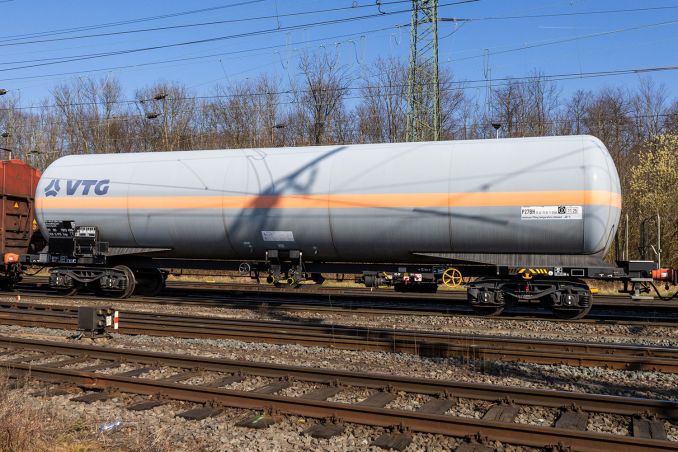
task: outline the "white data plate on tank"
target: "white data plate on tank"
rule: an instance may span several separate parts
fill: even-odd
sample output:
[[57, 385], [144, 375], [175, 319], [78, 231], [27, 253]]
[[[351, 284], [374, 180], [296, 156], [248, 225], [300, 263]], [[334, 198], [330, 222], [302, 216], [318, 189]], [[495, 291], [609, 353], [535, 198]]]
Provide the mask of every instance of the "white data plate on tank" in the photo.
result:
[[582, 220], [582, 214], [583, 210], [582, 206], [568, 206], [563, 205], [559, 206], [525, 206], [521, 207], [521, 220]]
[[294, 242], [294, 237], [292, 231], [261, 231], [262, 237], [264, 241], [281, 242]]

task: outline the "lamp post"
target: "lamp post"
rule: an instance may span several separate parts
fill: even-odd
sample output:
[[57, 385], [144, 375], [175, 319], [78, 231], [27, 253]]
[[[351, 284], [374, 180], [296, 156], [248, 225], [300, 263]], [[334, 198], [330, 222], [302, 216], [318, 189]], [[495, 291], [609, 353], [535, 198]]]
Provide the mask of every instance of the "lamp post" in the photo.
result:
[[0, 147], [0, 150], [7, 152], [9, 157], [8, 160], [12, 160], [14, 151], [11, 149], [3, 147]]
[[[33, 159], [37, 158], [39, 156], [43, 154], [39, 151], [34, 149], [30, 151], [26, 154], [29, 156]], [[34, 162], [35, 164], [35, 159]]]
[[279, 131], [281, 131], [287, 126], [283, 123], [278, 123], [271, 127], [271, 141], [274, 147], [283, 147], [284, 145], [284, 135], [283, 137], [283, 141], [282, 143], [278, 143], [276, 137], [279, 135], [274, 132]]
[[491, 124], [494, 129], [495, 129], [496, 133], [496, 139], [500, 138], [499, 137], [499, 132], [501, 128], [502, 124], [498, 122], [494, 122]]
[[[9, 160], [12, 160], [14, 150], [4, 147], [0, 147], [0, 150], [7, 152], [9, 157]], [[5, 131], [1, 133], [0, 132], [0, 137], [4, 138], [7, 140], [11, 135], [9, 132]]]

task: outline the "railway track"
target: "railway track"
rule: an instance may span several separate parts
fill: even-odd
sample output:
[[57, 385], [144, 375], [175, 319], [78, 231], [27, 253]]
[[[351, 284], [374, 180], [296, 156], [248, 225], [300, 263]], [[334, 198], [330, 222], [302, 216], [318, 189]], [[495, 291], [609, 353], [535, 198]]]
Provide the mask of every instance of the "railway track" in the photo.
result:
[[[46, 341], [41, 341], [0, 336], [0, 363], [15, 377], [26, 375], [49, 382], [75, 384], [89, 392], [72, 400], [86, 402], [114, 398], [119, 391], [141, 396], [129, 409], [138, 410], [149, 409], [174, 399], [203, 405], [176, 415], [190, 419], [218, 416], [221, 406], [259, 410], [258, 421], [275, 422], [275, 415], [287, 414], [335, 421], [318, 424], [308, 429], [308, 434], [341, 434], [341, 422], [347, 422], [392, 428], [391, 437], [381, 439], [386, 444], [408, 442], [409, 432], [433, 433], [461, 437], [480, 435], [491, 440], [535, 447], [552, 447], [558, 444], [578, 450], [678, 450], [678, 443], [666, 441], [666, 422], [678, 420], [678, 402], [552, 391], [501, 387], [489, 385], [377, 375], [209, 358]], [[633, 436], [612, 435], [587, 431], [587, 422], [591, 413], [606, 413], [625, 416]], [[514, 422], [519, 412], [535, 406], [561, 410], [557, 420], [549, 427]], [[449, 415], [461, 398], [493, 402], [480, 419]], [[426, 399], [414, 410], [394, 409], [387, 406], [403, 393], [424, 395]], [[254, 376], [267, 377], [268, 383], [248, 391], [225, 388]], [[370, 394], [352, 403], [337, 402], [337, 395], [356, 388], [368, 389]], [[284, 390], [297, 385], [312, 387], [299, 396], [280, 395]], [[164, 369], [165, 378], [150, 378], [156, 369]], [[252, 420], [244, 419], [241, 425], [257, 424]], [[51, 388], [46, 394], [58, 394], [58, 388]]]
[[[249, 309], [256, 307], [274, 307], [279, 310], [317, 312], [345, 312], [381, 315], [403, 314], [421, 316], [453, 316], [460, 315], [475, 316], [473, 310], [465, 304], [465, 296], [460, 292], [446, 292], [442, 294], [405, 294], [383, 289], [372, 292], [368, 290], [330, 288], [293, 290], [250, 284], [170, 282], [169, 287], [158, 297], [132, 297], [124, 301], [158, 304]], [[659, 301], [634, 301], [617, 297], [597, 297], [594, 302], [594, 308], [586, 318], [576, 321], [557, 319], [548, 311], [535, 306], [521, 306], [505, 311], [501, 318], [529, 321], [548, 317], [549, 321], [591, 323], [603, 321], [636, 326], [643, 326], [648, 323], [673, 327], [678, 320], [678, 301], [665, 302]], [[60, 296], [49, 289], [45, 289], [46, 279], [41, 277], [31, 277], [20, 285], [16, 294], [29, 301], [30, 297], [73, 298]], [[81, 294], [76, 299], [99, 301], [103, 298]]]
[[[417, 302], [433, 301], [453, 304], [466, 303], [466, 291], [462, 289], [454, 290], [444, 289], [434, 293], [398, 292], [390, 288], [340, 287], [310, 285], [303, 285], [297, 288], [276, 287], [268, 284], [244, 283], [205, 281], [198, 282], [177, 280], [169, 280], [166, 284], [169, 291], [180, 291], [187, 290], [211, 293], [218, 292], [233, 292], [303, 297], [331, 296], [352, 298], [357, 297], [375, 299], [397, 300]], [[594, 297], [597, 305], [611, 308], [618, 307], [623, 308], [634, 307], [648, 309], [678, 309], [678, 298], [670, 301], [654, 300], [633, 300], [627, 295], [598, 295]], [[27, 276], [20, 285], [21, 288], [27, 289], [33, 286], [47, 285], [48, 278], [40, 276]]]
[[[171, 289], [186, 289], [212, 291], [236, 291], [260, 293], [288, 293], [310, 295], [358, 296], [365, 297], [421, 301], [456, 302], [466, 302], [466, 292], [463, 288], [453, 289], [444, 288], [435, 293], [397, 292], [391, 288], [341, 287], [306, 285], [296, 289], [280, 288], [270, 285], [250, 283], [234, 283], [210, 281], [198, 282], [175, 280], [167, 281], [167, 287]], [[628, 295], [599, 295], [594, 297], [599, 306], [616, 307], [665, 308], [673, 309], [678, 307], [678, 300], [665, 301], [659, 300], [632, 300]]]
[[[377, 328], [362, 328], [313, 322], [284, 321], [235, 320], [201, 316], [184, 316], [128, 311], [120, 311], [120, 333], [191, 338], [225, 339], [280, 344], [295, 344], [353, 350], [398, 352], [436, 358], [456, 357], [468, 360], [526, 362], [539, 364], [599, 367], [615, 369], [644, 370], [678, 373], [678, 349], [670, 347], [658, 347], [560, 341], [495, 336], [465, 335]], [[0, 324], [69, 329], [77, 329], [77, 308], [72, 306], [19, 303], [0, 303]]]

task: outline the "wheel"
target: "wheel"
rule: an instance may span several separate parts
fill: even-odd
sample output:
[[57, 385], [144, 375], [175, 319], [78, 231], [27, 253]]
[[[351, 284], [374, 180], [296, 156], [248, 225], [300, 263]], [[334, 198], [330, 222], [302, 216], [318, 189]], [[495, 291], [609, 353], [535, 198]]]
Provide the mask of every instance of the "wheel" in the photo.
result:
[[473, 305], [472, 307], [475, 313], [479, 315], [488, 317], [493, 316], [497, 316], [503, 313], [505, 306], [481, 306]]
[[467, 288], [467, 299], [468, 303], [472, 308], [476, 314], [484, 316], [497, 316], [501, 314], [508, 305], [513, 304], [511, 300], [506, 300], [506, 295], [502, 288], [497, 286], [495, 281], [480, 278]]
[[250, 274], [251, 269], [251, 265], [249, 263], [243, 262], [244, 263], [240, 263], [238, 270], [240, 275], [243, 276]]
[[562, 308], [552, 308], [552, 311], [555, 316], [560, 319], [571, 320], [578, 320], [584, 318], [590, 311], [593, 305], [589, 304], [589, 305], [585, 307], [575, 308], [568, 308], [570, 309]]
[[445, 270], [442, 276], [442, 281], [445, 286], [449, 288], [454, 288], [458, 287], [463, 284], [462, 276], [461, 272], [456, 268], [450, 267]]
[[550, 295], [551, 309], [553, 313], [557, 318], [571, 320], [576, 320], [581, 319], [589, 313], [592, 307], [592, 296], [589, 288], [584, 282], [577, 280], [564, 283], [559, 286], [559, 290]]
[[130, 297], [133, 293], [135, 289], [136, 285], [136, 280], [133, 271], [129, 267], [122, 265], [113, 267], [113, 269], [121, 272], [125, 275], [127, 282], [127, 287], [119, 293], [117, 291], [111, 294], [117, 298], [121, 298], [121, 299]]
[[157, 296], [165, 287], [165, 275], [158, 269], [145, 269], [143, 270], [137, 270], [135, 273], [136, 287], [134, 293], [138, 295], [149, 297]]

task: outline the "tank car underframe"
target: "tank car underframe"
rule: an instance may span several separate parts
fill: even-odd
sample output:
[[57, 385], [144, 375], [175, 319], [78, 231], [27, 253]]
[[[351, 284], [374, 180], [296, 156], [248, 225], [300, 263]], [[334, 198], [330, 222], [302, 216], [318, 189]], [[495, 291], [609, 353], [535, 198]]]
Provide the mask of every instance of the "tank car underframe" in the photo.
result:
[[[40, 264], [50, 267], [50, 286], [65, 294], [71, 294], [85, 288], [102, 295], [126, 298], [135, 293], [151, 296], [160, 292], [165, 286], [166, 272], [160, 269], [178, 268], [234, 270], [259, 281], [262, 275], [269, 284], [296, 287], [300, 282], [311, 280], [322, 284], [322, 273], [355, 274], [357, 280], [369, 287], [390, 286], [399, 291], [420, 292], [435, 292], [441, 283], [449, 287], [466, 285], [469, 305], [480, 314], [497, 315], [507, 307], [517, 303], [541, 303], [549, 308], [558, 316], [568, 318], [580, 318], [591, 309], [591, 291], [582, 278], [624, 282], [624, 291], [639, 297], [655, 280], [656, 264], [651, 261], [633, 261], [617, 262], [617, 266], [609, 266], [601, 261], [595, 261], [598, 265], [525, 267], [488, 264], [412, 254], [423, 263], [320, 262], [307, 258], [301, 250], [267, 250], [263, 259], [247, 261], [221, 260], [173, 259], [159, 257], [167, 249], [110, 249], [108, 242], [100, 241], [98, 228], [91, 226], [78, 226], [68, 220], [47, 224], [50, 237], [49, 251], [21, 256], [21, 264]], [[677, 283], [677, 271], [667, 270], [665, 282]], [[580, 262], [591, 262], [583, 258]]]
[[556, 316], [567, 318], [580, 318], [587, 314], [592, 304], [591, 290], [581, 278], [624, 282], [624, 292], [637, 297], [646, 292], [656, 265], [651, 261], [631, 261], [617, 262], [617, 266], [569, 267], [510, 267], [459, 261], [417, 264], [369, 263], [339, 263], [306, 261], [301, 251], [278, 253], [275, 249], [268, 252], [265, 259], [260, 261], [239, 261], [172, 259], [138, 255], [123, 255], [107, 256], [95, 250], [105, 250], [94, 243], [87, 247], [74, 247], [80, 251], [70, 256], [43, 254], [22, 256], [22, 262], [50, 266], [50, 285], [64, 294], [74, 293], [80, 289], [87, 288], [105, 296], [125, 298], [135, 293], [148, 296], [157, 295], [165, 286], [166, 272], [159, 269], [182, 268], [238, 271], [243, 275], [259, 280], [263, 276], [268, 283], [293, 287], [306, 280], [322, 283], [324, 273], [355, 274], [357, 280], [369, 287], [392, 286], [395, 290], [413, 292], [435, 292], [441, 284], [449, 285], [445, 277], [451, 269], [459, 276], [451, 281], [466, 287], [469, 305], [478, 313], [486, 315], [498, 315], [507, 307], [517, 304], [540, 304], [552, 310]]
[[585, 281], [575, 280], [543, 279], [524, 280], [517, 278], [512, 279], [488, 277], [484, 277], [467, 284], [467, 297], [470, 305], [476, 312], [489, 315], [498, 315], [506, 308], [521, 302], [533, 304], [538, 303], [551, 309], [555, 315], [561, 318], [575, 319], [584, 317], [590, 310], [592, 306], [591, 292]]
[[102, 296], [121, 298], [127, 298], [133, 294], [145, 296], [156, 296], [165, 286], [167, 273], [159, 269], [131, 268], [125, 265], [117, 265], [113, 267], [95, 266], [55, 266], [50, 269], [49, 285], [60, 293], [66, 295], [72, 295], [83, 289], [89, 289]]

